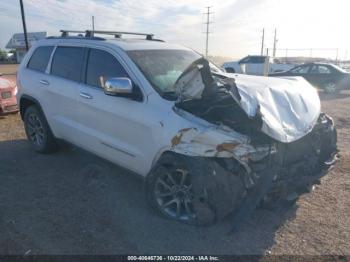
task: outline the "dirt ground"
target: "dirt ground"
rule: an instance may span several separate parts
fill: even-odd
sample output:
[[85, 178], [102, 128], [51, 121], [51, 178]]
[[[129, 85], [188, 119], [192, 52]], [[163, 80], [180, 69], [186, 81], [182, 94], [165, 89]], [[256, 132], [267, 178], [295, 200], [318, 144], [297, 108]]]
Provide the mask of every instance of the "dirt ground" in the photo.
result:
[[75, 148], [64, 148], [52, 155], [43, 155], [34, 153], [25, 137], [21, 120], [18, 114], [0, 117], [0, 254], [199, 254], [285, 254], [312, 255], [327, 254], [350, 255], [350, 114], [350, 92], [343, 92], [338, 95], [321, 95], [323, 110], [334, 118], [338, 131], [338, 144], [341, 156], [335, 167], [325, 176], [312, 192], [302, 195], [294, 206], [274, 209], [258, 209], [243, 223], [238, 232], [230, 233], [232, 226], [230, 218], [210, 227], [195, 227], [174, 222], [158, 216], [146, 203], [142, 180], [123, 169], [92, 155]]

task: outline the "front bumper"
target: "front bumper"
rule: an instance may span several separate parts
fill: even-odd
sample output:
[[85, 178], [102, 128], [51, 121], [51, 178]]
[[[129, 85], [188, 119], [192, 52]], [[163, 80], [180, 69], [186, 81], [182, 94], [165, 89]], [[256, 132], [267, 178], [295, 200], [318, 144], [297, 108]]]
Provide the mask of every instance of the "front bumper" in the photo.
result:
[[[312, 186], [319, 181], [320, 177], [326, 174], [326, 171], [337, 161], [337, 136], [333, 121], [330, 117], [322, 113], [319, 118], [318, 122], [310, 133], [301, 139], [292, 143], [286, 144], [278, 144], [276, 152], [271, 158], [270, 164], [264, 167], [268, 170], [275, 170], [275, 174], [272, 178], [270, 185], [269, 193], [264, 198], [270, 200], [275, 201], [279, 199], [295, 200], [301, 194], [309, 191]], [[255, 186], [259, 186], [258, 181]]]
[[0, 99], [0, 115], [4, 115], [12, 113], [15, 113], [19, 111], [19, 110], [16, 97], [14, 96], [8, 99]]

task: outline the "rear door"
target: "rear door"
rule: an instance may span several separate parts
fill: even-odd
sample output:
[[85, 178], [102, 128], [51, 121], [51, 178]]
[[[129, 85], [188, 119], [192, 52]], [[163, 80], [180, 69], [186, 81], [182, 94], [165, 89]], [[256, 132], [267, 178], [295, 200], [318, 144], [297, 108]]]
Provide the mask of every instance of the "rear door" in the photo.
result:
[[63, 138], [69, 141], [74, 142], [78, 135], [76, 123], [77, 119], [77, 99], [79, 92], [79, 87], [81, 84], [82, 69], [84, 53], [84, 48], [77, 46], [57, 46], [54, 51], [50, 66], [49, 67], [50, 75], [46, 75], [41, 81], [41, 85], [45, 87], [45, 102], [47, 105], [45, 109], [49, 123], [56, 137]]

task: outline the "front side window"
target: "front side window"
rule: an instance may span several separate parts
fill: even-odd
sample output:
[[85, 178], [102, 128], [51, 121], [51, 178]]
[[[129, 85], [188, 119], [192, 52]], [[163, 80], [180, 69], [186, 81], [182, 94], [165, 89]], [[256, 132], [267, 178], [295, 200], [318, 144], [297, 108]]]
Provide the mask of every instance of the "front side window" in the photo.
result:
[[57, 76], [65, 78], [71, 80], [76, 81], [80, 81], [81, 75], [81, 71], [83, 63], [83, 59], [84, 49], [80, 47], [57, 47], [57, 48], [54, 54], [51, 66], [51, 74]]
[[329, 74], [333, 73], [331, 71], [327, 66], [319, 65], [318, 68], [318, 73], [321, 74]]
[[124, 77], [128, 77], [128, 75], [122, 66], [113, 55], [105, 51], [96, 49], [90, 49], [87, 66], [86, 75], [86, 83], [92, 86], [104, 88], [105, 83], [109, 78]]
[[34, 52], [27, 66], [30, 69], [37, 70], [35, 71], [45, 72], [53, 49], [53, 46], [40, 46], [42, 47], [38, 47]]
[[201, 56], [193, 51], [187, 50], [171, 50], [133, 50], [127, 52], [130, 57], [147, 79], [154, 88], [161, 94], [175, 92], [175, 82], [180, 76], [190, 65], [201, 57]]

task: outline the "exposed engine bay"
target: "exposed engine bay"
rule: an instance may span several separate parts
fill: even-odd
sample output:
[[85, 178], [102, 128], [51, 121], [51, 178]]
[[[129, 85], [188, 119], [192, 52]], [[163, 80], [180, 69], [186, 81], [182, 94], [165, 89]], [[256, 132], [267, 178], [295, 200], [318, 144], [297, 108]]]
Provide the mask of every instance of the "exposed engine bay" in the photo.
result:
[[[197, 192], [206, 192], [208, 208], [215, 206], [215, 213], [220, 217], [240, 206], [235, 224], [258, 205], [262, 199], [267, 199], [282, 188], [280, 194], [287, 198], [296, 190], [306, 186], [312, 184], [323, 167], [332, 165], [337, 154], [336, 133], [332, 119], [320, 111], [320, 101], [316, 90], [304, 80], [299, 78], [287, 80], [273, 78], [226, 74], [211, 70], [209, 62], [204, 59], [199, 59], [190, 66], [178, 79], [175, 85], [178, 95], [176, 109], [190, 114], [205, 120], [214, 125], [231, 129], [233, 140], [225, 140], [220, 144], [211, 147], [211, 140], [216, 141], [212, 136], [204, 136], [205, 131], [195, 130], [181, 130], [178, 136], [173, 139], [174, 152], [177, 147], [182, 145], [181, 150], [192, 153], [194, 159], [187, 158], [193, 172], [200, 177], [193, 185]], [[190, 143], [204, 144], [208, 149], [203, 149], [197, 145], [191, 152]], [[233, 152], [233, 158], [221, 153]], [[249, 138], [245, 143], [239, 134]], [[217, 152], [210, 154], [214, 147]], [[265, 148], [260, 153], [258, 148]], [[204, 204], [198, 203], [202, 209]], [[198, 149], [199, 154], [193, 154]]]

